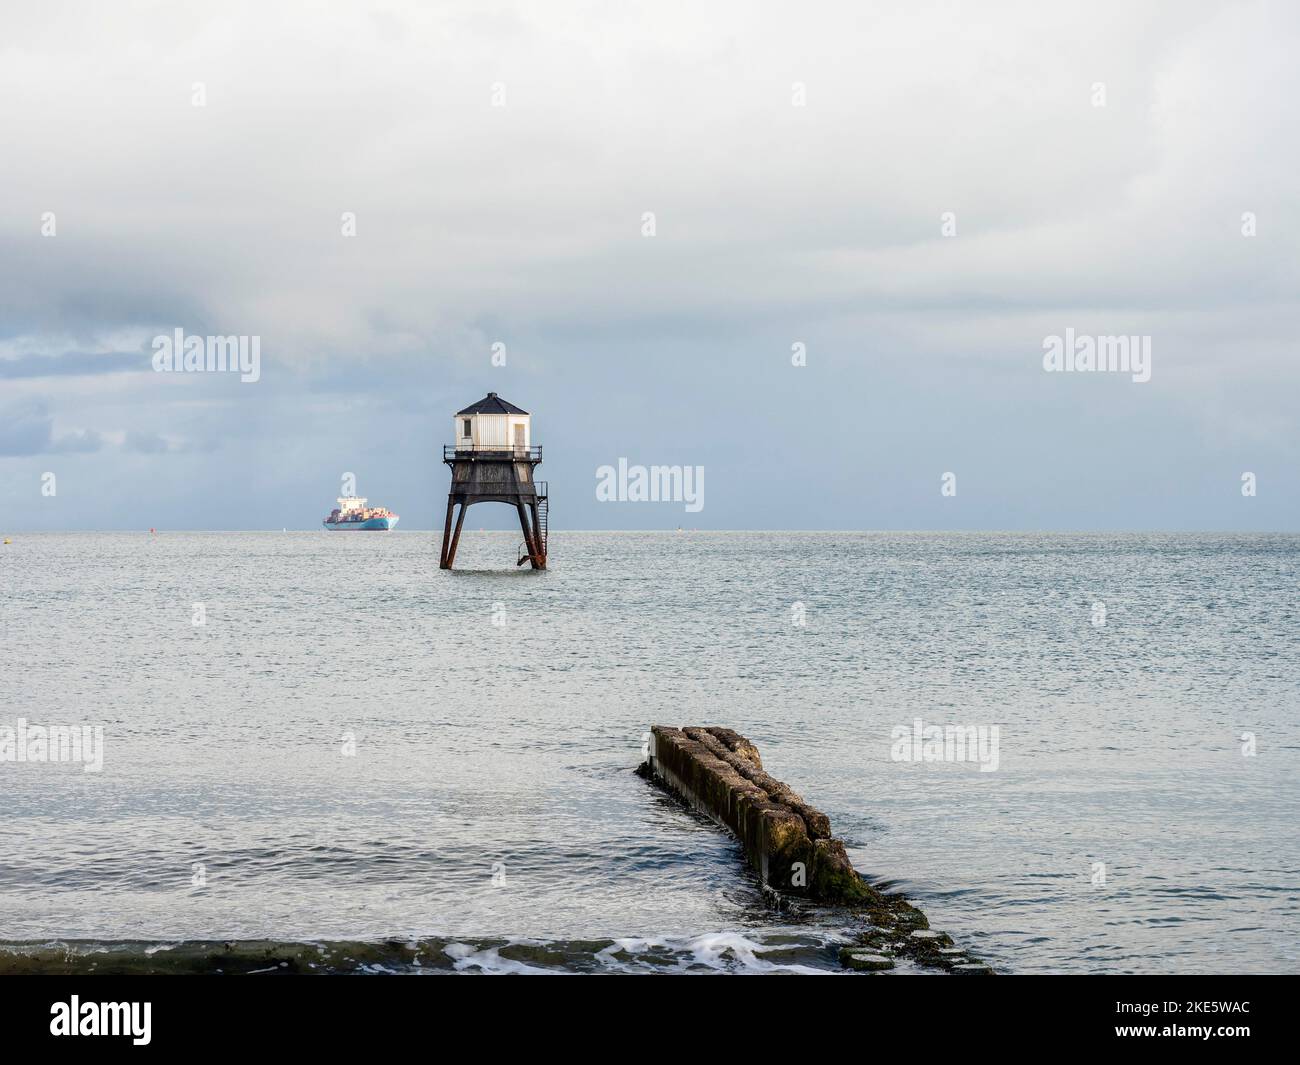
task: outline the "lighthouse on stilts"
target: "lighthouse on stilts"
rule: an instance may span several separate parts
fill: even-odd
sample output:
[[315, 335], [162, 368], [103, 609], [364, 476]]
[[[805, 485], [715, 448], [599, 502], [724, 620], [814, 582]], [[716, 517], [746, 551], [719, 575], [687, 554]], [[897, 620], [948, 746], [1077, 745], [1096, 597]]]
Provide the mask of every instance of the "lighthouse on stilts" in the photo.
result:
[[[546, 569], [547, 549], [548, 501], [546, 482], [535, 481], [534, 472], [542, 460], [542, 448], [530, 442], [530, 414], [490, 392], [485, 398], [456, 414], [454, 424], [454, 444], [444, 446], [444, 462], [451, 467], [452, 479], [448, 500], [440, 564], [443, 569], [452, 569], [467, 507], [478, 502], [502, 502], [516, 507], [524, 537], [517, 564], [531, 563], [533, 569]], [[453, 513], [458, 503], [460, 509], [453, 527]]]

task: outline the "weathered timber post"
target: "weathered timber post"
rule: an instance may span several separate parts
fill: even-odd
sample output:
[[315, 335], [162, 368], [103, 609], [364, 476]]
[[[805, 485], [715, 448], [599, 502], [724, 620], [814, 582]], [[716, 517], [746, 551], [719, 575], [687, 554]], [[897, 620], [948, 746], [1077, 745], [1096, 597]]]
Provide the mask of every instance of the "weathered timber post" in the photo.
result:
[[867, 883], [853, 868], [842, 842], [832, 836], [828, 817], [764, 770], [757, 747], [738, 733], [725, 727], [675, 727], [652, 725], [647, 760], [639, 771], [696, 810], [732, 831], [741, 842], [747, 862], [756, 872], [763, 888], [779, 897], [801, 896], [817, 902], [844, 907], [869, 922], [856, 945], [841, 949], [841, 963], [848, 968], [867, 971], [892, 969], [899, 957], [956, 974], [988, 974], [992, 969], [953, 944], [951, 937], [929, 929], [927, 917], [900, 894], [886, 893]]

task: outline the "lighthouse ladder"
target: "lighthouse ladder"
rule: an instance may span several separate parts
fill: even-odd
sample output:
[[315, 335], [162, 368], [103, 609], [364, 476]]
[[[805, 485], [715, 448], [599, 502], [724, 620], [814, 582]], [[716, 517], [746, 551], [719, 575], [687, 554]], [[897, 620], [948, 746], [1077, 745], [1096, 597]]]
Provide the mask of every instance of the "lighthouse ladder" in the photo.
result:
[[[547, 553], [548, 533], [548, 484], [544, 482], [537, 482], [535, 486], [536, 510], [536, 525], [533, 531], [538, 543], [541, 555], [544, 559]], [[526, 541], [520, 544], [518, 551], [517, 566], [521, 566], [532, 558]]]
[[548, 532], [548, 505], [549, 499], [544, 487], [545, 482], [541, 482], [543, 487], [537, 498], [538, 512], [538, 534], [543, 555], [547, 554]]

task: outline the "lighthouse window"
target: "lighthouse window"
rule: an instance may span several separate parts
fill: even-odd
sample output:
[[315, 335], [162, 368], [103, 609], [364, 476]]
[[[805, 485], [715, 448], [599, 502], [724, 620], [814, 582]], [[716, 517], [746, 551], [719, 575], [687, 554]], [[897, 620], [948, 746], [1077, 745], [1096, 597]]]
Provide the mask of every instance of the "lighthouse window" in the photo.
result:
[[463, 436], [467, 438], [471, 436], [471, 419], [463, 419]]

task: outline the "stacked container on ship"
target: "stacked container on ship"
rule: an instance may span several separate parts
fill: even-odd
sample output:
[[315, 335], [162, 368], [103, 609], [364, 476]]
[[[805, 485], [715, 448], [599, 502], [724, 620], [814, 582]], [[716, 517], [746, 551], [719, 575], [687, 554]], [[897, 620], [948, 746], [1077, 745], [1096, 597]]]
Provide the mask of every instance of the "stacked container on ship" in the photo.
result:
[[384, 508], [367, 506], [367, 500], [362, 497], [339, 497], [336, 502], [339, 504], [323, 522], [326, 529], [333, 531], [386, 531], [392, 529], [398, 522], [399, 516]]

